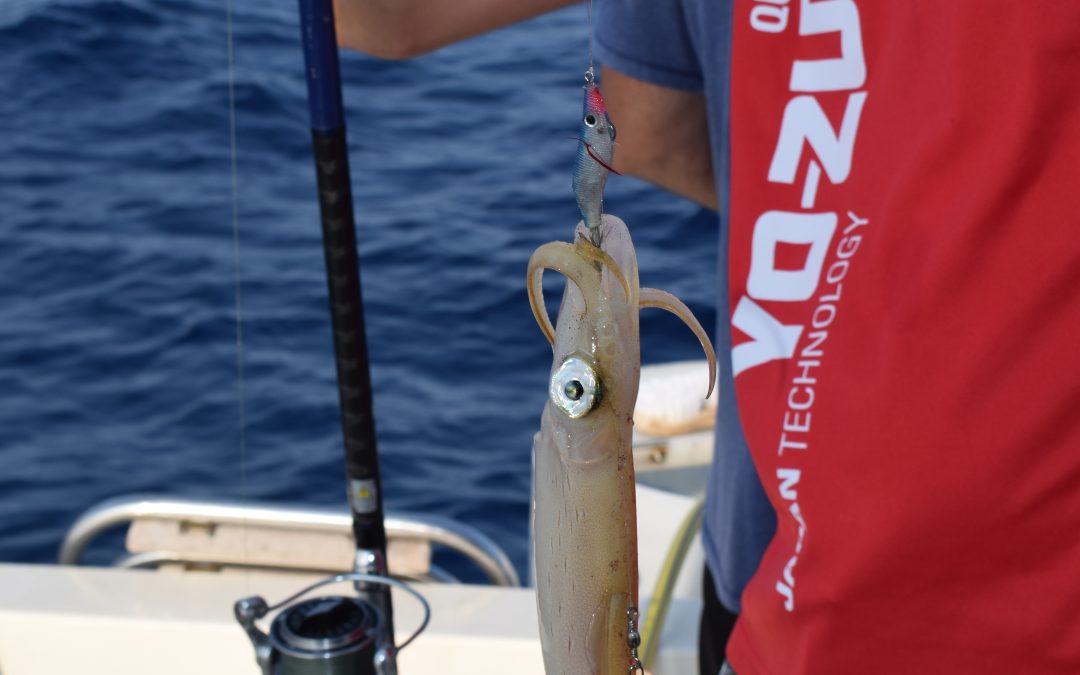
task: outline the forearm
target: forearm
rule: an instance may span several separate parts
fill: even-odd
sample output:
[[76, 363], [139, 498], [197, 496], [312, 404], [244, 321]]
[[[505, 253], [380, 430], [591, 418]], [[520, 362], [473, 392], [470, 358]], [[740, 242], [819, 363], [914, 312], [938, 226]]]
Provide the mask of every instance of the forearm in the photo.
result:
[[649, 157], [637, 158], [631, 157], [626, 164], [622, 164], [616, 159], [614, 168], [624, 174], [635, 176], [714, 211], [720, 211], [711, 157], [707, 147], [701, 148], [702, 152], [657, 154]]
[[612, 121], [618, 131], [613, 167], [620, 172], [641, 178], [714, 210], [719, 210], [711, 151], [705, 100], [702, 94], [675, 90], [628, 77], [605, 66], [602, 72], [601, 84]]
[[577, 0], [334, 0], [338, 42], [341, 46], [361, 51], [381, 58], [396, 59], [410, 58], [468, 38], [572, 4]]

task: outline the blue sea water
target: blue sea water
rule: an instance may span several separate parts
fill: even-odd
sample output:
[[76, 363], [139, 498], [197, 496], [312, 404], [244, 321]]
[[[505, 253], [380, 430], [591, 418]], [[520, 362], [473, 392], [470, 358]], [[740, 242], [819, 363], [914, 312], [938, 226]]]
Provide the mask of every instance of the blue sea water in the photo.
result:
[[[234, 69], [230, 76], [226, 6], [220, 0], [4, 0], [0, 9], [0, 561], [52, 562], [65, 530], [82, 511], [107, 497], [144, 492], [344, 506], [344, 470], [296, 3], [233, 2]], [[531, 442], [543, 403], [551, 352], [531, 316], [522, 278], [530, 251], [547, 240], [567, 239], [579, 217], [570, 184], [587, 51], [585, 9], [573, 7], [406, 62], [387, 62], [352, 53], [342, 56], [363, 284], [385, 497], [389, 510], [442, 513], [474, 525], [503, 545], [521, 571], [526, 565]], [[642, 283], [679, 294], [707, 327], [715, 324], [716, 216], [627, 177], [608, 181], [607, 210], [627, 220], [637, 243]], [[699, 357], [695, 339], [674, 319], [652, 310], [641, 317], [645, 363]], [[239, 265], [234, 252], [229, 93], [231, 76], [235, 87]], [[243, 346], [237, 342], [237, 277], [240, 281]], [[105, 563], [119, 550], [96, 551], [94, 560]], [[239, 416], [241, 390], [247, 419], [242, 431]]]

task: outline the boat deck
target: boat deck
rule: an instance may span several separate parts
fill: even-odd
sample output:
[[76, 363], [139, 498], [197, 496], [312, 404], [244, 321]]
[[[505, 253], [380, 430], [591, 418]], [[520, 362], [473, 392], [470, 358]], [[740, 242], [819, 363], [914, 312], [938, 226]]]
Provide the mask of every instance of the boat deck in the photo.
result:
[[[252, 647], [231, 614], [234, 600], [257, 593], [272, 601], [286, 597], [309, 579], [263, 573], [205, 574], [33, 565], [4, 565], [0, 567], [0, 672], [4, 675], [52, 675], [77, 672], [86, 675], [189, 675], [193, 673], [259, 674]], [[443, 584], [416, 585], [432, 605], [432, 621], [423, 635], [400, 654], [399, 666], [402, 673], [453, 675], [543, 675], [536, 619], [535, 599], [533, 589]], [[655, 669], [656, 673], [687, 673], [696, 669], [697, 599], [675, 598], [667, 620]], [[412, 630], [423, 617], [416, 601], [394, 590], [394, 609], [399, 638]], [[349, 592], [346, 585], [336, 592]]]

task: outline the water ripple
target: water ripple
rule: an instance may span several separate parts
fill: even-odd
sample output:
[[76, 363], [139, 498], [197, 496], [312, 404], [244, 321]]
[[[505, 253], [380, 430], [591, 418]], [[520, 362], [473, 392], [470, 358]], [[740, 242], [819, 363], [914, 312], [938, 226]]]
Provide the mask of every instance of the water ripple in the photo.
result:
[[[49, 561], [73, 518], [102, 498], [135, 491], [342, 505], [343, 461], [298, 28], [291, 4], [235, 3], [237, 161], [245, 351], [246, 457], [240, 452], [237, 412], [229, 83], [224, 9], [219, 0], [8, 0], [0, 5], [0, 35], [6, 66], [0, 81], [0, 117], [6, 126], [0, 156], [0, 383], [0, 560]], [[525, 565], [531, 441], [543, 402], [550, 352], [528, 309], [523, 280], [527, 257], [539, 243], [567, 237], [579, 216], [570, 189], [585, 54], [584, 11], [576, 7], [399, 64], [348, 53], [343, 61], [370, 355], [387, 504], [392, 509], [443, 513], [479, 527], [505, 546], [520, 569]], [[608, 207], [635, 227], [643, 283], [677, 292], [709, 326], [715, 319], [716, 218], [627, 178], [609, 180]], [[692, 335], [661, 312], [642, 317], [643, 351], [651, 358], [691, 358], [699, 352]], [[90, 557], [104, 563], [117, 553], [118, 535]], [[248, 474], [246, 495], [237, 477]]]

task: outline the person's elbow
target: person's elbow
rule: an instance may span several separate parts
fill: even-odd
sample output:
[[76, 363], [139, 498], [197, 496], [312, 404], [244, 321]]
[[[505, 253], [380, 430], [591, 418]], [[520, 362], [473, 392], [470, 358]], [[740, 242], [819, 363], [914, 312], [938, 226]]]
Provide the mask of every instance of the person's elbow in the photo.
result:
[[451, 3], [444, 0], [334, 0], [339, 45], [391, 60], [412, 58], [477, 35], [571, 4], [575, 0], [455, 0]]
[[347, 27], [339, 26], [337, 30], [339, 46], [366, 54], [384, 60], [405, 60], [419, 56], [431, 50], [407, 30], [397, 30], [374, 34], [364, 31], [353, 30]]
[[431, 50], [430, 46], [426, 45], [415, 21], [409, 21], [408, 13], [400, 10], [401, 5], [397, 3], [386, 3], [369, 0], [334, 0], [336, 31], [339, 46], [388, 60], [400, 60], [412, 58]]
[[608, 108], [618, 132], [614, 158], [614, 168], [621, 173], [641, 178], [712, 209], [717, 209], [717, 195], [714, 180], [706, 105], [703, 94], [678, 90], [653, 84], [624, 75], [613, 69], [604, 67], [602, 77]]
[[617, 146], [613, 167], [622, 174], [635, 177], [659, 186], [713, 210], [719, 209], [710, 150], [707, 144], [698, 142], [680, 146], [664, 146], [652, 142], [635, 143], [629, 139]]

